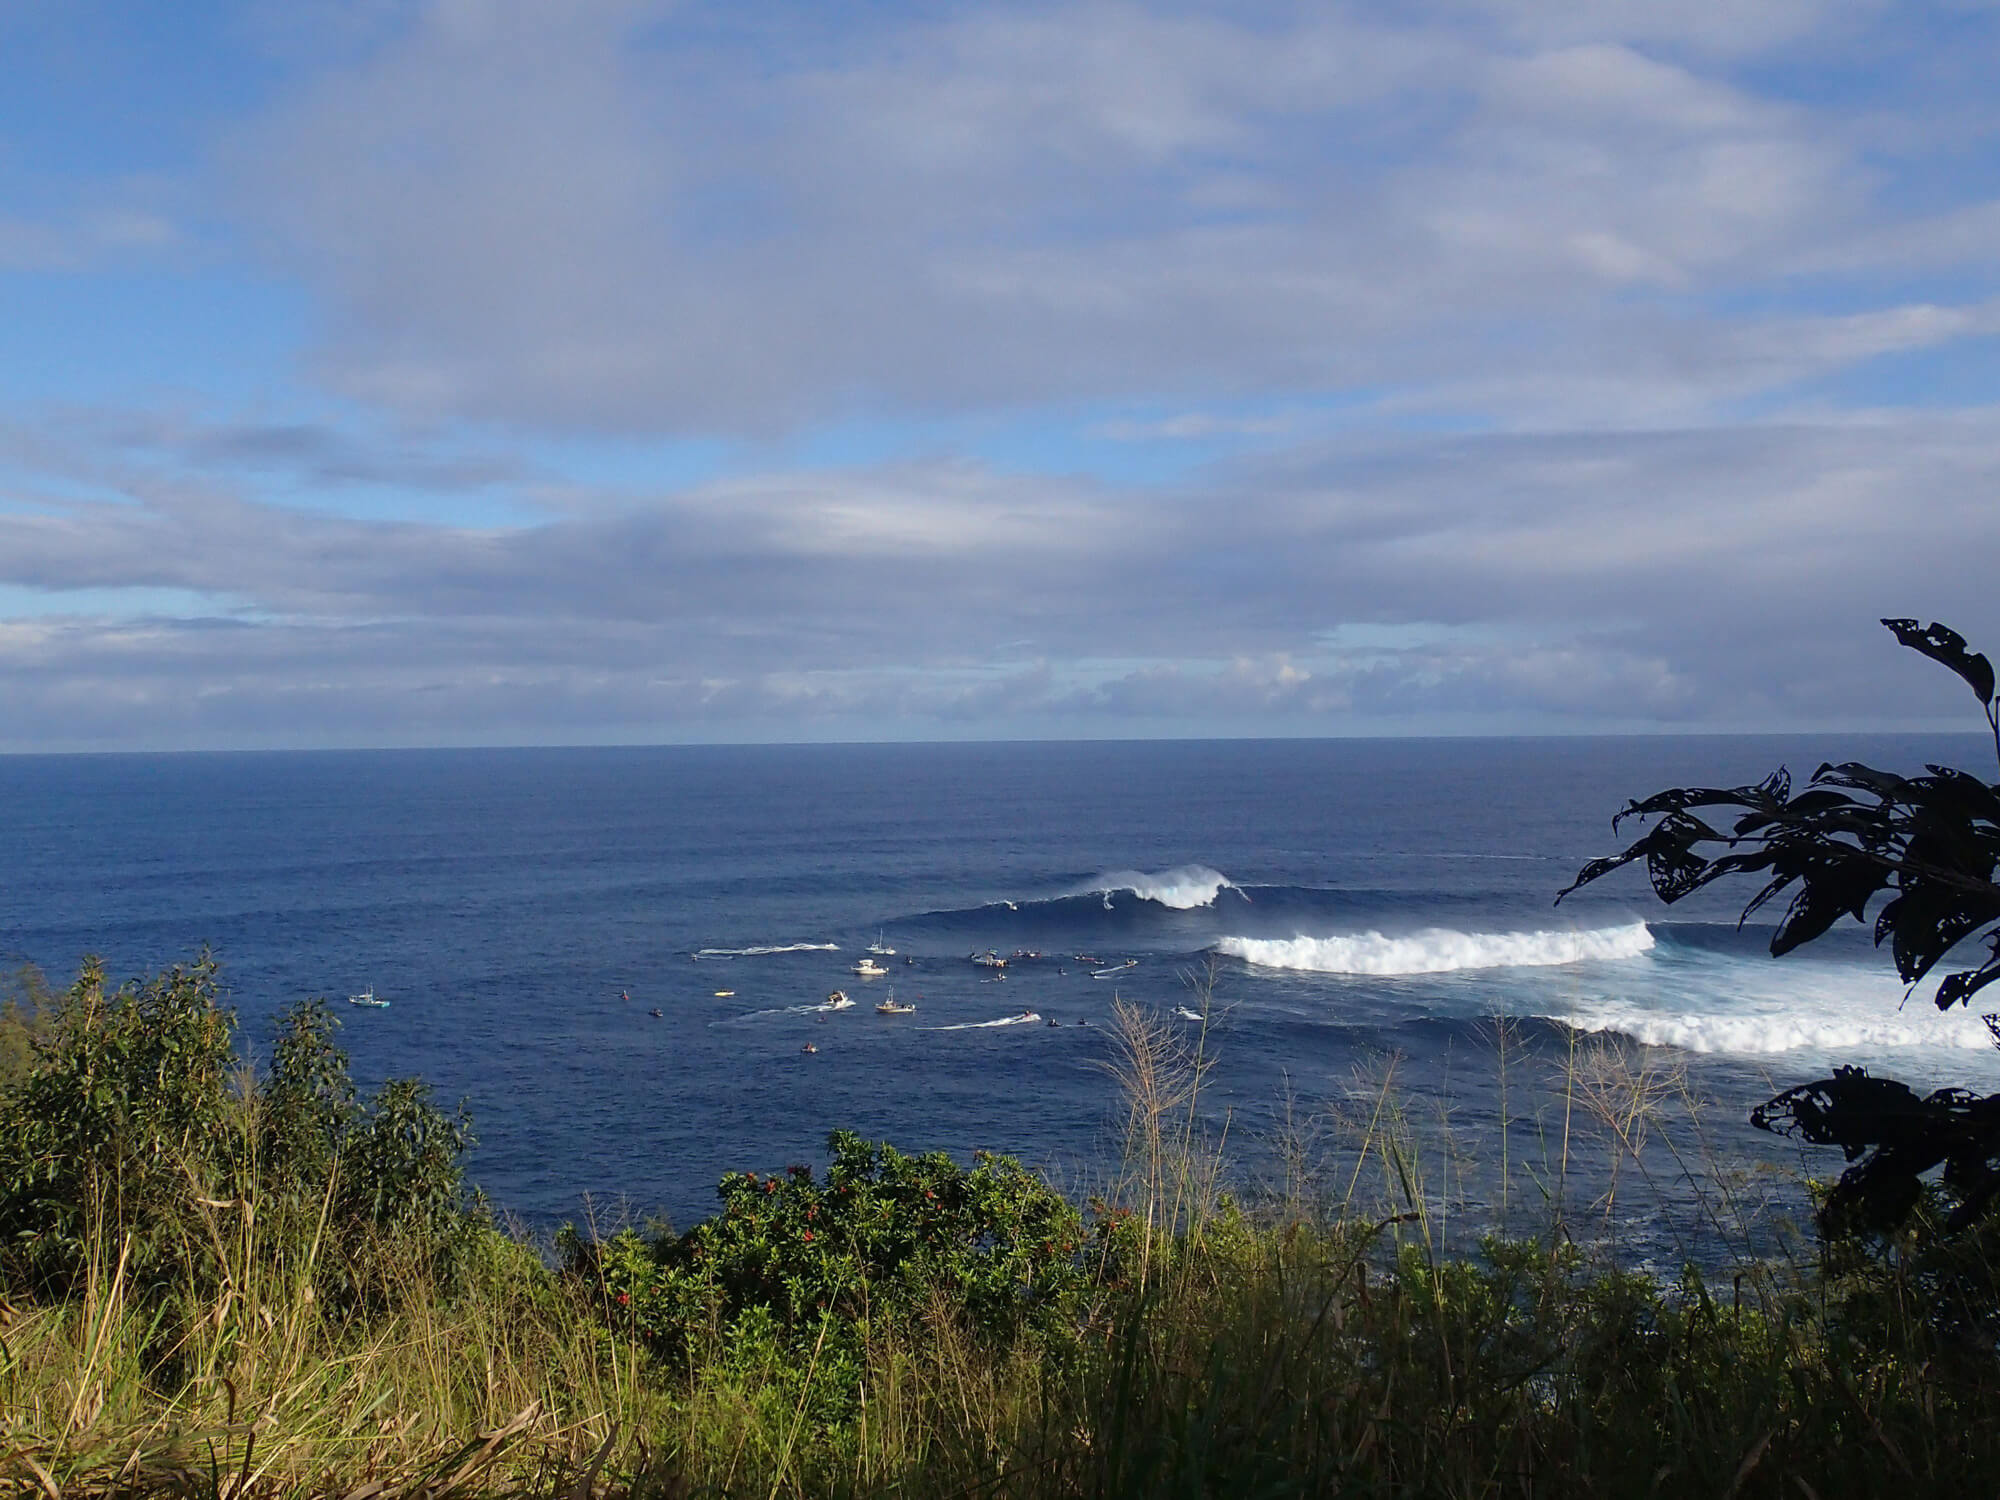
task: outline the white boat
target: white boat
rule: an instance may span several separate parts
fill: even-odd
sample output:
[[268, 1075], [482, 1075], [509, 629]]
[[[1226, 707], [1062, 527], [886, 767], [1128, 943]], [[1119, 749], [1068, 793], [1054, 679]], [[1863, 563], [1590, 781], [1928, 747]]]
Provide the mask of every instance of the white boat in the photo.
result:
[[896, 950], [884, 943], [882, 932], [878, 930], [877, 939], [867, 946], [866, 952], [873, 955], [882, 956], [895, 956]]
[[1204, 1020], [1202, 1013], [1185, 1005], [1178, 1005], [1173, 1012], [1176, 1018], [1189, 1022], [1200, 1022]]
[[994, 969], [1002, 969], [1006, 967], [1008, 961], [991, 949], [985, 953], [968, 955], [973, 965]]
[[1092, 972], [1092, 978], [1097, 979], [1109, 978], [1137, 967], [1138, 960], [1129, 958], [1125, 962]]
[[880, 977], [885, 975], [889, 970], [875, 962], [872, 958], [863, 957], [852, 968], [851, 972], [861, 977]]
[[391, 1002], [376, 996], [371, 985], [359, 994], [347, 996], [348, 1003], [356, 1006], [372, 1008], [388, 1008]]
[[914, 1013], [916, 1008], [914, 1004], [901, 1003], [895, 999], [893, 989], [889, 996], [875, 1007], [877, 1013], [884, 1015], [901, 1015]]
[[855, 1003], [844, 991], [836, 990], [829, 993], [824, 1004], [821, 1008], [828, 1011], [835, 1011], [852, 1007]]

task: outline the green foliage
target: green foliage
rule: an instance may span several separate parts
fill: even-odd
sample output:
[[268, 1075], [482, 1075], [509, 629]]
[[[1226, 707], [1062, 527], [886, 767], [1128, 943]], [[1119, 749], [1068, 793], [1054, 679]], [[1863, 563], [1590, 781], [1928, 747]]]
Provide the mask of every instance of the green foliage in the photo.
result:
[[184, 1208], [190, 1198], [219, 1197], [232, 1174], [229, 1156], [237, 1138], [230, 1096], [232, 1015], [214, 1001], [214, 963], [205, 956], [190, 967], [176, 966], [138, 988], [107, 996], [101, 966], [91, 959], [62, 1001], [24, 1079], [0, 1104], [0, 1243], [36, 1281], [71, 1283], [83, 1273], [93, 1234], [118, 1226], [134, 1231], [132, 1271], [141, 1278], [161, 1274], [174, 1257], [176, 1243], [192, 1233]]
[[25, 1078], [32, 1064], [36, 1047], [50, 1027], [56, 1000], [40, 970], [30, 963], [0, 978], [0, 1027], [0, 1090], [11, 1088]]
[[123, 1260], [128, 1283], [141, 1289], [201, 1288], [225, 1277], [213, 1217], [222, 1209], [262, 1218], [265, 1244], [319, 1257], [319, 1275], [336, 1301], [358, 1293], [367, 1261], [386, 1240], [422, 1254], [430, 1271], [448, 1270], [468, 1236], [459, 1157], [472, 1140], [465, 1114], [444, 1115], [415, 1080], [392, 1080], [365, 1106], [357, 1102], [331, 1014], [317, 1001], [295, 1007], [282, 1019], [270, 1073], [260, 1079], [234, 1051], [235, 1015], [218, 1001], [215, 962], [205, 954], [194, 962], [108, 994], [100, 963], [88, 959], [75, 985], [47, 1006], [20, 1082], [0, 1096], [0, 1272], [8, 1281], [67, 1296], [98, 1266]]
[[850, 1360], [872, 1327], [949, 1307], [962, 1330], [984, 1348], [1005, 1348], [1025, 1337], [1050, 1350], [1073, 1338], [1086, 1279], [1082, 1220], [1067, 1202], [1012, 1158], [981, 1154], [969, 1171], [941, 1151], [914, 1157], [842, 1130], [829, 1137], [830, 1164], [822, 1180], [801, 1164], [780, 1175], [728, 1173], [717, 1187], [723, 1210], [683, 1235], [623, 1233], [600, 1242], [566, 1229], [559, 1243], [567, 1272], [600, 1287], [612, 1325], [644, 1342], [664, 1362], [682, 1364], [721, 1343], [737, 1355], [763, 1348], [789, 1359]]

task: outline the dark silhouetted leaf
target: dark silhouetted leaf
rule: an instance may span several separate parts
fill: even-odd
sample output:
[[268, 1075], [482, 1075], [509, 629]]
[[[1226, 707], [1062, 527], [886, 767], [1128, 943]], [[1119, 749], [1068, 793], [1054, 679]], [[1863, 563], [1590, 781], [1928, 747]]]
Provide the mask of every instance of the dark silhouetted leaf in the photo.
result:
[[1936, 998], [1938, 1010], [1946, 1010], [1955, 1004], [1968, 1002], [1973, 995], [2000, 978], [2000, 958], [1996, 958], [1975, 970], [1959, 972], [1948, 976], [1940, 986]]
[[1969, 653], [1965, 639], [1954, 631], [1936, 622], [1920, 629], [1914, 619], [1884, 619], [1880, 622], [1895, 634], [1900, 644], [1917, 651], [1951, 669], [1971, 686], [1983, 708], [1992, 701], [1995, 694], [1995, 674], [1990, 662], [1983, 654]]
[[[1655, 892], [1669, 903], [1723, 878], [1755, 875], [1760, 884], [1742, 909], [1744, 921], [1782, 893], [1790, 901], [1769, 945], [1777, 956], [1816, 940], [1845, 915], [1866, 921], [1870, 903], [1885, 896], [1874, 923], [1875, 942], [1887, 945], [1905, 982], [1920, 982], [1977, 935], [1992, 955], [1976, 967], [1946, 974], [1934, 997], [1940, 1009], [1967, 1002], [2000, 977], [2000, 788], [1957, 768], [1935, 765], [1913, 778], [1852, 761], [1821, 764], [1796, 798], [1783, 768], [1753, 787], [1669, 789], [1628, 805], [1613, 824], [1634, 816], [1659, 820], [1621, 852], [1586, 863], [1563, 896], [1633, 861], [1644, 860]], [[2000, 1099], [1947, 1088], [1921, 1098], [1902, 1084], [1843, 1067], [1833, 1077], [1781, 1094], [1752, 1113], [1753, 1124], [1842, 1149], [1851, 1165], [1827, 1202], [1823, 1224], [1830, 1230], [1893, 1225], [1918, 1201], [1924, 1174], [1938, 1168], [1959, 1201], [1950, 1223], [1960, 1227], [2000, 1200]], [[1944, 625], [1885, 619], [1901, 643], [1950, 668], [1972, 687], [1991, 717], [1995, 678], [1991, 662]], [[1735, 810], [1726, 836], [1694, 814], [1709, 808]]]

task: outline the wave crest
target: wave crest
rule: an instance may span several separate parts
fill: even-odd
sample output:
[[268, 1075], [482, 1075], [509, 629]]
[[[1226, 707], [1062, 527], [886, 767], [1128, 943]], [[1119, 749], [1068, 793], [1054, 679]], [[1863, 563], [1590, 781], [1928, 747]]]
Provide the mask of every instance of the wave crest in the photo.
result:
[[1212, 905], [1222, 889], [1241, 890], [1227, 876], [1205, 865], [1189, 864], [1156, 873], [1128, 870], [1106, 872], [1071, 895], [1100, 895], [1109, 909], [1112, 895], [1122, 891], [1175, 910], [1186, 910]]
[[1500, 967], [1558, 965], [1593, 960], [1615, 960], [1635, 957], [1655, 947], [1654, 935], [1643, 921], [1610, 928], [1502, 933], [1471, 933], [1435, 928], [1393, 937], [1372, 931], [1360, 934], [1278, 940], [1225, 936], [1216, 943], [1215, 950], [1262, 967], [1339, 974], [1401, 976]]
[[1987, 1051], [1993, 1039], [1976, 1016], [1966, 1013], [1910, 1019], [1874, 1019], [1776, 1014], [1730, 1016], [1694, 1013], [1651, 1013], [1634, 1008], [1607, 1007], [1552, 1018], [1583, 1032], [1617, 1034], [1648, 1045], [1668, 1046], [1691, 1052], [1760, 1055], [1798, 1051], [1823, 1052], [1928, 1049]]

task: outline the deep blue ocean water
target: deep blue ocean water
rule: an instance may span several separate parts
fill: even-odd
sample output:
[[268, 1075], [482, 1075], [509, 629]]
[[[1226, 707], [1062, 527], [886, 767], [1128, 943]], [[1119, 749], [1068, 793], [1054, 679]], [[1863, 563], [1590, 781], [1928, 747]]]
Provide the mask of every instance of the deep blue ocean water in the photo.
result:
[[[1581, 1036], [1650, 1044], [1712, 1100], [1716, 1149], [1752, 1162], [1778, 1149], [1742, 1123], [1750, 1102], [1839, 1062], [1862, 1062], [1916, 1081], [2000, 1086], [1980, 1023], [1910, 1000], [1857, 927], [1780, 962], [1763, 955], [1769, 925], [1737, 931], [1734, 896], [1663, 909], [1635, 869], [1552, 907], [1581, 861], [1614, 848], [1608, 817], [1628, 798], [1680, 783], [1740, 784], [1787, 762], [1801, 778], [1823, 758], [1983, 766], [1978, 739], [1260, 741], [0, 757], [0, 961], [33, 962], [61, 981], [92, 951], [118, 976], [143, 974], [212, 945], [253, 1051], [285, 1005], [374, 988], [388, 1009], [339, 1008], [358, 1076], [420, 1073], [445, 1100], [468, 1099], [480, 1138], [471, 1173], [500, 1207], [537, 1224], [598, 1210], [663, 1211], [683, 1223], [707, 1211], [721, 1171], [817, 1160], [829, 1129], [848, 1127], [915, 1149], [1000, 1150], [1082, 1182], [1116, 1149], [1107, 1022], [1114, 993], [1162, 1012], [1198, 1001], [1186, 978], [1214, 964], [1209, 1115], [1249, 1166], [1283, 1093], [1304, 1111], [1354, 1098], [1386, 1069], [1476, 1156], [1500, 1117], [1492, 1020], [1509, 1016], [1544, 1054]], [[987, 950], [1041, 953], [993, 971], [967, 961]], [[849, 972], [879, 934], [886, 978]], [[1506, 1112], [1518, 1132], [1534, 1107], [1517, 1078]], [[885, 1018], [872, 1008], [891, 989], [917, 1013]], [[812, 1009], [838, 988], [859, 1003], [838, 1013]]]

